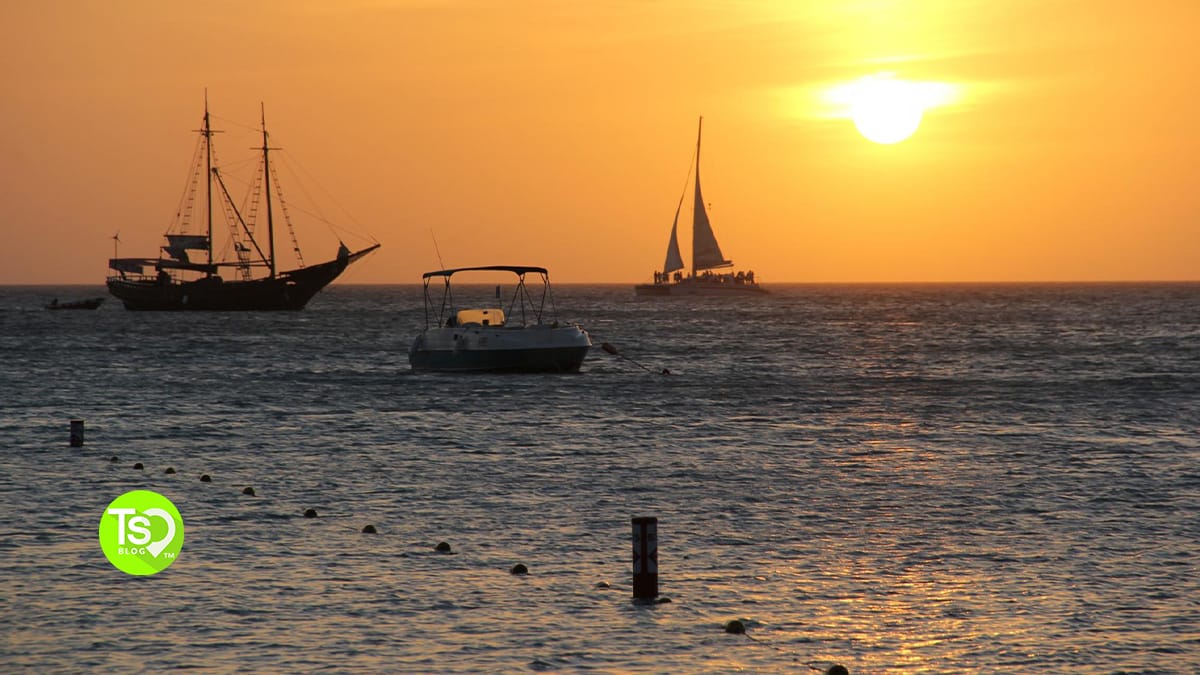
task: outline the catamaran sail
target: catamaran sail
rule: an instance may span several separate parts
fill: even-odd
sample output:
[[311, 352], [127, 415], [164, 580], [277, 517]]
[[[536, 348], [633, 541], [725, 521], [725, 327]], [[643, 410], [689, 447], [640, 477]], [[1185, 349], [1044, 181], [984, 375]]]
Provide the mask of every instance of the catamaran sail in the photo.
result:
[[674, 272], [684, 269], [684, 264], [681, 255], [677, 235], [677, 229], [678, 221], [683, 199], [683, 195], [681, 195], [680, 202], [677, 208], [673, 222], [666, 257], [663, 268], [663, 274], [668, 275]]
[[699, 271], [732, 267], [734, 262], [725, 259], [711, 227], [702, 193], [700, 175], [700, 159], [702, 118], [700, 119], [701, 128], [698, 132], [696, 155], [694, 198], [693, 213], [693, 253], [692, 270], [693, 276]]

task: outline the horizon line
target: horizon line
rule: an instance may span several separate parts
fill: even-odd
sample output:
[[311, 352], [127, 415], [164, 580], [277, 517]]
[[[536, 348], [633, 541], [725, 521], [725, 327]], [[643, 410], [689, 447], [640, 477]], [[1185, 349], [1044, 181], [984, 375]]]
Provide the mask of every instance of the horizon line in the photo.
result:
[[[905, 280], [845, 281], [782, 281], [764, 282], [762, 286], [849, 285], [1021, 285], [1040, 284], [1044, 285], [1121, 284], [1189, 284], [1200, 283], [1200, 278], [1194, 279], [1088, 279], [1066, 280]], [[0, 283], [0, 288], [22, 287], [27, 288], [72, 286], [91, 287], [97, 286], [104, 287], [104, 283], [59, 282], [46, 282], [44, 283]], [[637, 285], [647, 283], [644, 281], [555, 281], [554, 285], [577, 285], [618, 286]], [[410, 282], [333, 282], [328, 288], [343, 286], [423, 286], [419, 280]], [[489, 285], [485, 282], [477, 282], [482, 285]]]

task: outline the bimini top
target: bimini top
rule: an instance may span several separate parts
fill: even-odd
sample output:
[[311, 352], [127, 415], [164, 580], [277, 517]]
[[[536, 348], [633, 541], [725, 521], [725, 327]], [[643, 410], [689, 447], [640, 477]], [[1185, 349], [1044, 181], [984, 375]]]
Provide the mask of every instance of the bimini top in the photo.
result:
[[423, 275], [422, 279], [428, 279], [432, 277], [449, 277], [454, 274], [459, 272], [476, 271], [492, 271], [511, 272], [520, 275], [532, 272], [547, 275], [548, 271], [547, 268], [534, 266], [482, 266], [478, 267], [470, 267], [440, 270], [428, 272]]

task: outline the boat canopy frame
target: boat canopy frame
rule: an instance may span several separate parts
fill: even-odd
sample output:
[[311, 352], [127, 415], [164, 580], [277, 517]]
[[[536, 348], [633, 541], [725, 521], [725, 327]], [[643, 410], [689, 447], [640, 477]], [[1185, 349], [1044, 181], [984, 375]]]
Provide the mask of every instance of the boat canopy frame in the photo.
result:
[[[539, 266], [520, 266], [496, 265], [445, 269], [428, 272], [422, 275], [424, 299], [425, 325], [428, 330], [433, 319], [433, 326], [446, 326], [448, 318], [456, 316], [457, 310], [450, 278], [456, 274], [466, 272], [510, 272], [517, 276], [517, 283], [508, 302], [507, 310], [501, 305], [506, 317], [516, 317], [514, 309], [519, 310], [522, 327], [528, 324], [528, 315], [532, 314], [534, 325], [542, 325], [549, 301], [549, 312], [553, 317], [557, 312], [547, 269]], [[541, 294], [535, 294], [526, 283], [526, 275], [537, 273], [542, 282]], [[432, 288], [436, 279], [442, 279], [440, 299], [435, 297]], [[501, 300], [500, 292], [501, 286], [496, 286], [496, 299]]]

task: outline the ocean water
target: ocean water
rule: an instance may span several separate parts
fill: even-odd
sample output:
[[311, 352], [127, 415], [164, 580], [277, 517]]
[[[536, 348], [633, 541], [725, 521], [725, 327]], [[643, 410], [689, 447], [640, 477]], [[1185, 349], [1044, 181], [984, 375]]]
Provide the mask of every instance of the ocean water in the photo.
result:
[[[103, 288], [0, 287], [0, 672], [233, 671], [294, 672], [817, 672], [837, 662], [858, 673], [1197, 673], [1200, 663], [1200, 284], [794, 285], [756, 299], [640, 299], [626, 286], [557, 286], [558, 317], [585, 326], [597, 344], [578, 375], [413, 375], [405, 351], [422, 323], [420, 290], [411, 286], [335, 286], [298, 313], [168, 314], [126, 312], [112, 299], [97, 311], [47, 312], [48, 301], [103, 295]], [[186, 541], [174, 565], [154, 576], [131, 577], [110, 566], [97, 543], [98, 522], [109, 501], [134, 488], [158, 491], [179, 507]], [[630, 518], [658, 517], [661, 595], [670, 603], [632, 603]], [[67, 444], [72, 418], [86, 421], [84, 448]], [[745, 622], [744, 636], [722, 630], [731, 618]]]

